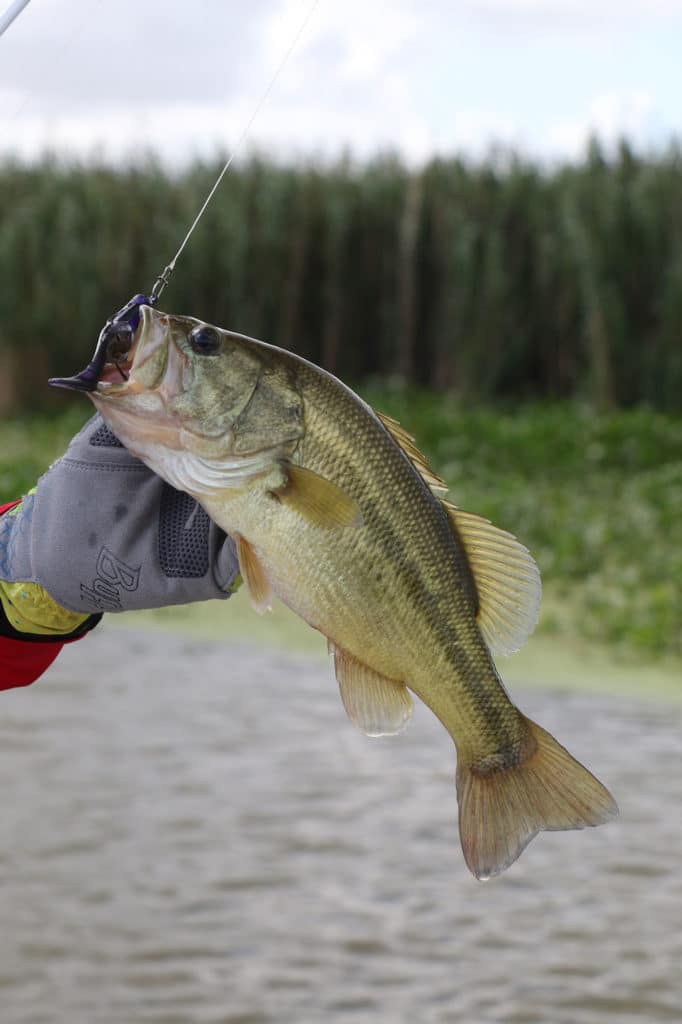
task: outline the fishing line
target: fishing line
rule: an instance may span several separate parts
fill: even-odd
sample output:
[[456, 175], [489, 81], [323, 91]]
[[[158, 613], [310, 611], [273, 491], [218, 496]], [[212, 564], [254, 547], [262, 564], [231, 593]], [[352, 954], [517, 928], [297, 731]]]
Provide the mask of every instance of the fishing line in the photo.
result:
[[85, 392], [95, 391], [99, 379], [110, 353], [123, 380], [127, 379], [123, 366], [124, 354], [130, 350], [135, 332], [139, 325], [142, 305], [155, 305], [168, 282], [177, 262], [223, 179], [241, 148], [255, 120], [265, 103], [318, 5], [320, 0], [314, 0], [289, 46], [257, 103], [237, 142], [209, 192], [172, 260], [158, 277], [149, 296], [139, 294], [132, 297], [127, 304], [109, 318], [100, 333], [93, 357], [85, 368], [79, 373], [69, 378], [51, 378], [49, 382], [52, 386]]
[[0, 15], [0, 36], [2, 36], [12, 23], [22, 12], [28, 6], [29, 0], [14, 0], [6, 10], [4, 14]]
[[273, 88], [305, 30], [315, 10], [319, 4], [319, 0], [314, 0], [303, 20], [291, 43], [280, 62], [255, 107], [252, 114], [241, 133], [233, 149], [204, 201], [174, 257], [157, 279], [153, 287], [150, 297], [152, 305], [157, 301], [168, 282], [178, 260], [213, 197], [247, 137], [253, 124], [268, 98]]

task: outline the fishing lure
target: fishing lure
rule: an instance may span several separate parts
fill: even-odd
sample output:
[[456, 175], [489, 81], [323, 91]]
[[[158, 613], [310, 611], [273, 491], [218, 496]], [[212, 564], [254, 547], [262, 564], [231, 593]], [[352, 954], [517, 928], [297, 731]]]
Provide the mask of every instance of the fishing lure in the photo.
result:
[[131, 347], [133, 337], [139, 324], [141, 305], [155, 305], [156, 299], [153, 293], [149, 296], [138, 294], [134, 296], [120, 309], [107, 320], [100, 333], [92, 359], [80, 373], [67, 378], [50, 378], [49, 384], [56, 387], [84, 392], [94, 392], [106, 362], [111, 362], [118, 366], [122, 379], [127, 380], [127, 375], [120, 365]]

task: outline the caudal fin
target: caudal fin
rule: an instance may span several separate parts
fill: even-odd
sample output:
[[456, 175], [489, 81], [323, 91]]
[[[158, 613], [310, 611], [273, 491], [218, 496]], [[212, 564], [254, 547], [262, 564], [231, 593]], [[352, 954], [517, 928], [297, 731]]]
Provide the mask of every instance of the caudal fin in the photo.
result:
[[465, 765], [458, 765], [457, 780], [460, 837], [466, 863], [476, 878], [485, 879], [502, 872], [514, 862], [538, 831], [578, 829], [602, 824], [619, 814], [617, 806], [609, 791], [546, 731], [529, 719], [524, 719], [533, 741], [528, 745], [533, 752], [523, 762], [512, 767], [482, 772]]

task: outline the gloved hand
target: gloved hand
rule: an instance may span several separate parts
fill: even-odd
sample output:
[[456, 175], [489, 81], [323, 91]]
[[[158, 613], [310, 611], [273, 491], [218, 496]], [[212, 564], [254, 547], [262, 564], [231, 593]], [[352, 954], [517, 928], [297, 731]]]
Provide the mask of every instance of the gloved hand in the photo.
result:
[[54, 463], [19, 507], [0, 516], [0, 599], [12, 633], [70, 633], [90, 616], [105, 611], [123, 611], [228, 597], [240, 582], [234, 542], [212, 522], [194, 499], [171, 488], [125, 449], [97, 415], [74, 438], [64, 456]]

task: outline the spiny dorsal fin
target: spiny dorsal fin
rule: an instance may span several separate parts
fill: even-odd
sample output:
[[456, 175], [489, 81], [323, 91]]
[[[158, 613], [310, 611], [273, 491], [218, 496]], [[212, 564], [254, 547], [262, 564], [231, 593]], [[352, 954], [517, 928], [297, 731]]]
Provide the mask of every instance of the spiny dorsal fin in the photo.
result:
[[252, 606], [259, 614], [271, 610], [272, 598], [272, 591], [264, 571], [251, 545], [240, 535], [234, 536], [241, 575], [246, 585]]
[[519, 649], [532, 633], [537, 622], [541, 593], [541, 582], [539, 570], [531, 554], [513, 535], [494, 526], [487, 520], [474, 514], [462, 511], [447, 501], [441, 501], [455, 528], [458, 536], [465, 549], [476, 587], [479, 608], [477, 617], [478, 625], [487, 644], [494, 653], [509, 654]]
[[375, 410], [378, 417], [391, 436], [408, 457], [434, 494], [439, 495], [446, 493], [448, 489], [447, 485], [428, 464], [425, 457], [417, 447], [414, 437], [407, 432], [396, 419]]
[[287, 483], [273, 493], [281, 502], [294, 510], [312, 525], [323, 528], [334, 528], [361, 525], [363, 521], [361, 512], [357, 502], [335, 483], [304, 467], [291, 464], [286, 466]]
[[412, 713], [412, 700], [405, 685], [381, 676], [329, 641], [328, 648], [334, 659], [335, 671], [343, 704], [350, 719], [361, 731], [370, 736], [392, 735], [403, 732]]

